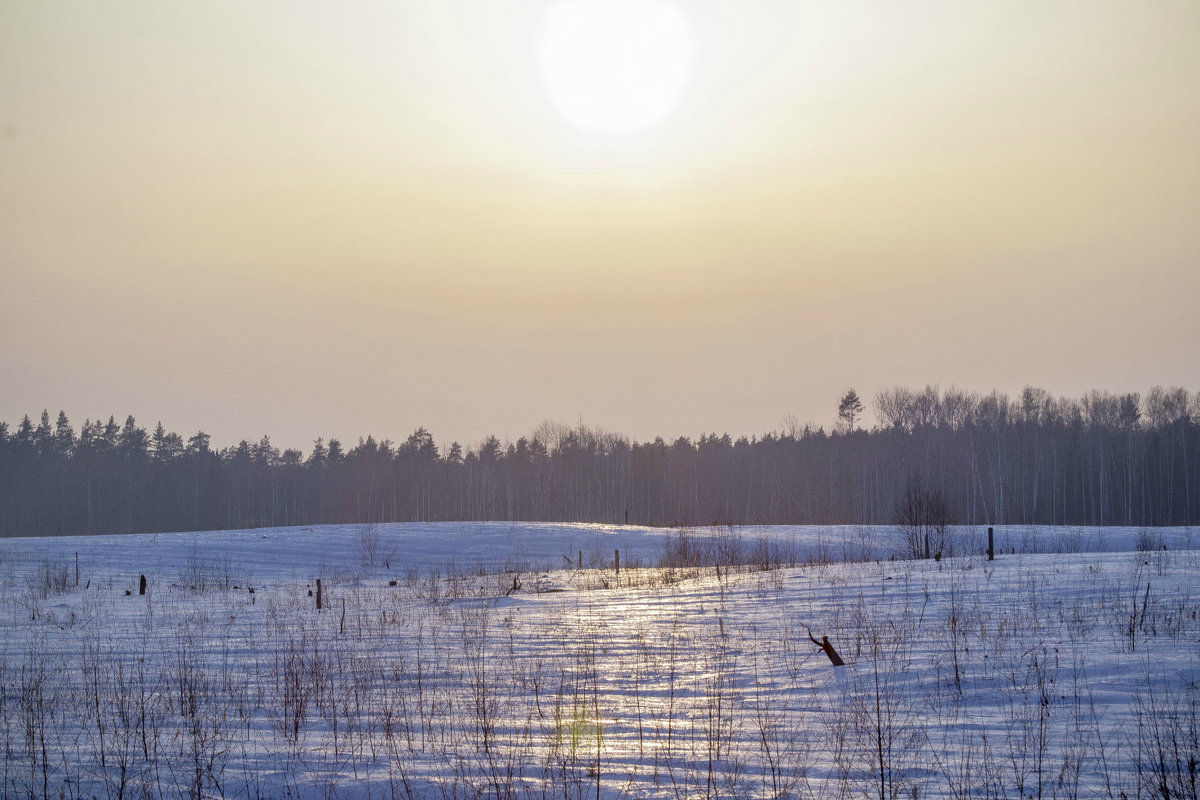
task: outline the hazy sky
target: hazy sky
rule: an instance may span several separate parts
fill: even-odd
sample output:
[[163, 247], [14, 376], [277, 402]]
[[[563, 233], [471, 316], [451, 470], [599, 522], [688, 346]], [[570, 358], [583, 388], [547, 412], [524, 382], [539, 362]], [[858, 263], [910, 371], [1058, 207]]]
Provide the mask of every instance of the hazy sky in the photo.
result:
[[929, 383], [1015, 392], [1029, 382], [1057, 395], [1177, 384], [1200, 390], [1200, 4], [1189, 2], [803, 2], [799, 0], [699, 0], [677, 4], [694, 38], [693, 68], [677, 106], [661, 125], [629, 137], [580, 132], [552, 104], [538, 60], [547, 3], [533, 0], [341, 2], [76, 2], [0, 0], [0, 420], [64, 408], [74, 423], [115, 413], [189, 434], [202, 427], [220, 446], [269, 433], [276, 444], [307, 447], [315, 436], [402, 438], [422, 424], [441, 442], [524, 435], [544, 419], [595, 424], [640, 439], [715, 431], [752, 434], [779, 428], [785, 414], [831, 426], [841, 391]]

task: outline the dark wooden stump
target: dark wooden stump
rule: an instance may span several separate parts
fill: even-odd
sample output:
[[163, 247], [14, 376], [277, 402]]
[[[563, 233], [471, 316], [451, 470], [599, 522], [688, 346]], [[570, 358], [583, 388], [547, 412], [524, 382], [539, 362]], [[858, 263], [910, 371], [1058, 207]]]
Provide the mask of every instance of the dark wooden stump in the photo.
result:
[[829, 640], [827, 636], [823, 636], [821, 640], [817, 640], [809, 630], [808, 634], [811, 641], [824, 651], [831, 663], [835, 667], [840, 667], [845, 665], [844, 661], [837, 652]]

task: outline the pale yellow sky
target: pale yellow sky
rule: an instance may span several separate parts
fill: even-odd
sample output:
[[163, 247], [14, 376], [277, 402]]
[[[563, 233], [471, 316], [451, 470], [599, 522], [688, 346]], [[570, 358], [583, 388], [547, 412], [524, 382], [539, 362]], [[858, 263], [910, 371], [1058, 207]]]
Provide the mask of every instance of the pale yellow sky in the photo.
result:
[[715, 431], [751, 434], [776, 429], [786, 414], [830, 426], [842, 390], [931, 383], [1015, 392], [1028, 382], [1060, 395], [1176, 384], [1200, 390], [1200, 3], [828, 2], [701, 0], [678, 3], [695, 36], [694, 74], [664, 124], [628, 139], [577, 132], [553, 106], [538, 67], [538, 36], [547, 2], [69, 2], [0, 0], [0, 420], [64, 408], [73, 420], [127, 413], [187, 434], [203, 427], [221, 445], [263, 435], [304, 448], [315, 435], [401, 437], [423, 424], [441, 441], [524, 435], [546, 418], [600, 425], [640, 439]]

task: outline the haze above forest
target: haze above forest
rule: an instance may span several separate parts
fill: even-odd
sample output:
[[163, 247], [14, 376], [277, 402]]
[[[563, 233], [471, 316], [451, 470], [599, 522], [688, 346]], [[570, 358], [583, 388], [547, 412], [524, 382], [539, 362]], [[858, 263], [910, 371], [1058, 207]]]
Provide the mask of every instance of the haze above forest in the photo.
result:
[[1200, 142], [1200, 6], [1191, 3], [921, 4], [706, 0], [677, 5], [692, 41], [683, 92], [657, 126], [632, 136], [579, 131], [555, 106], [542, 59], [549, 1], [517, 0], [490, 3], [357, 0], [334, 7], [273, 3], [0, 3], [0, 419], [62, 407], [73, 421], [117, 411], [183, 431], [207, 430], [222, 445], [262, 435], [305, 448], [319, 429], [348, 443], [365, 431], [398, 438], [422, 424], [447, 443], [519, 438], [545, 418], [603, 426], [643, 441], [718, 428], [748, 435], [778, 429], [785, 415], [830, 428], [839, 391], [933, 382], [1017, 394], [1026, 382], [1074, 397], [1100, 385], [1121, 393], [1158, 384], [1198, 386]]

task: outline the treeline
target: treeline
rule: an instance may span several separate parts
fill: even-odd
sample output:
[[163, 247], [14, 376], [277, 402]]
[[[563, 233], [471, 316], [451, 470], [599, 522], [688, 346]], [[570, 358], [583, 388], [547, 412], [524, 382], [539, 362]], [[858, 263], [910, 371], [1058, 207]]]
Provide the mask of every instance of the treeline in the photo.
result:
[[[456, 520], [581, 521], [659, 525], [729, 523], [893, 523], [906, 488], [917, 481], [939, 493], [956, 523], [987, 524], [1180, 525], [1200, 523], [1200, 398], [1178, 388], [1155, 388], [1143, 395], [1092, 392], [1081, 398], [1055, 398], [1041, 389], [1027, 388], [1017, 397], [928, 388], [923, 390], [887, 389], [874, 397], [875, 428], [856, 428], [857, 413], [841, 413], [843, 423], [833, 432], [797, 425], [751, 438], [715, 434], [639, 443], [603, 430], [543, 423], [532, 435], [505, 444], [492, 436], [471, 450], [454, 443], [443, 452], [423, 427], [398, 444], [368, 436], [347, 450], [338, 440], [317, 439], [309, 453], [275, 447], [268, 437], [217, 451], [203, 431], [185, 438], [158, 425], [150, 432], [133, 419], [84, 422], [77, 433], [65, 414], [0, 424], [0, 536], [194, 530], [327, 523]], [[839, 411], [862, 407], [850, 391]]]

